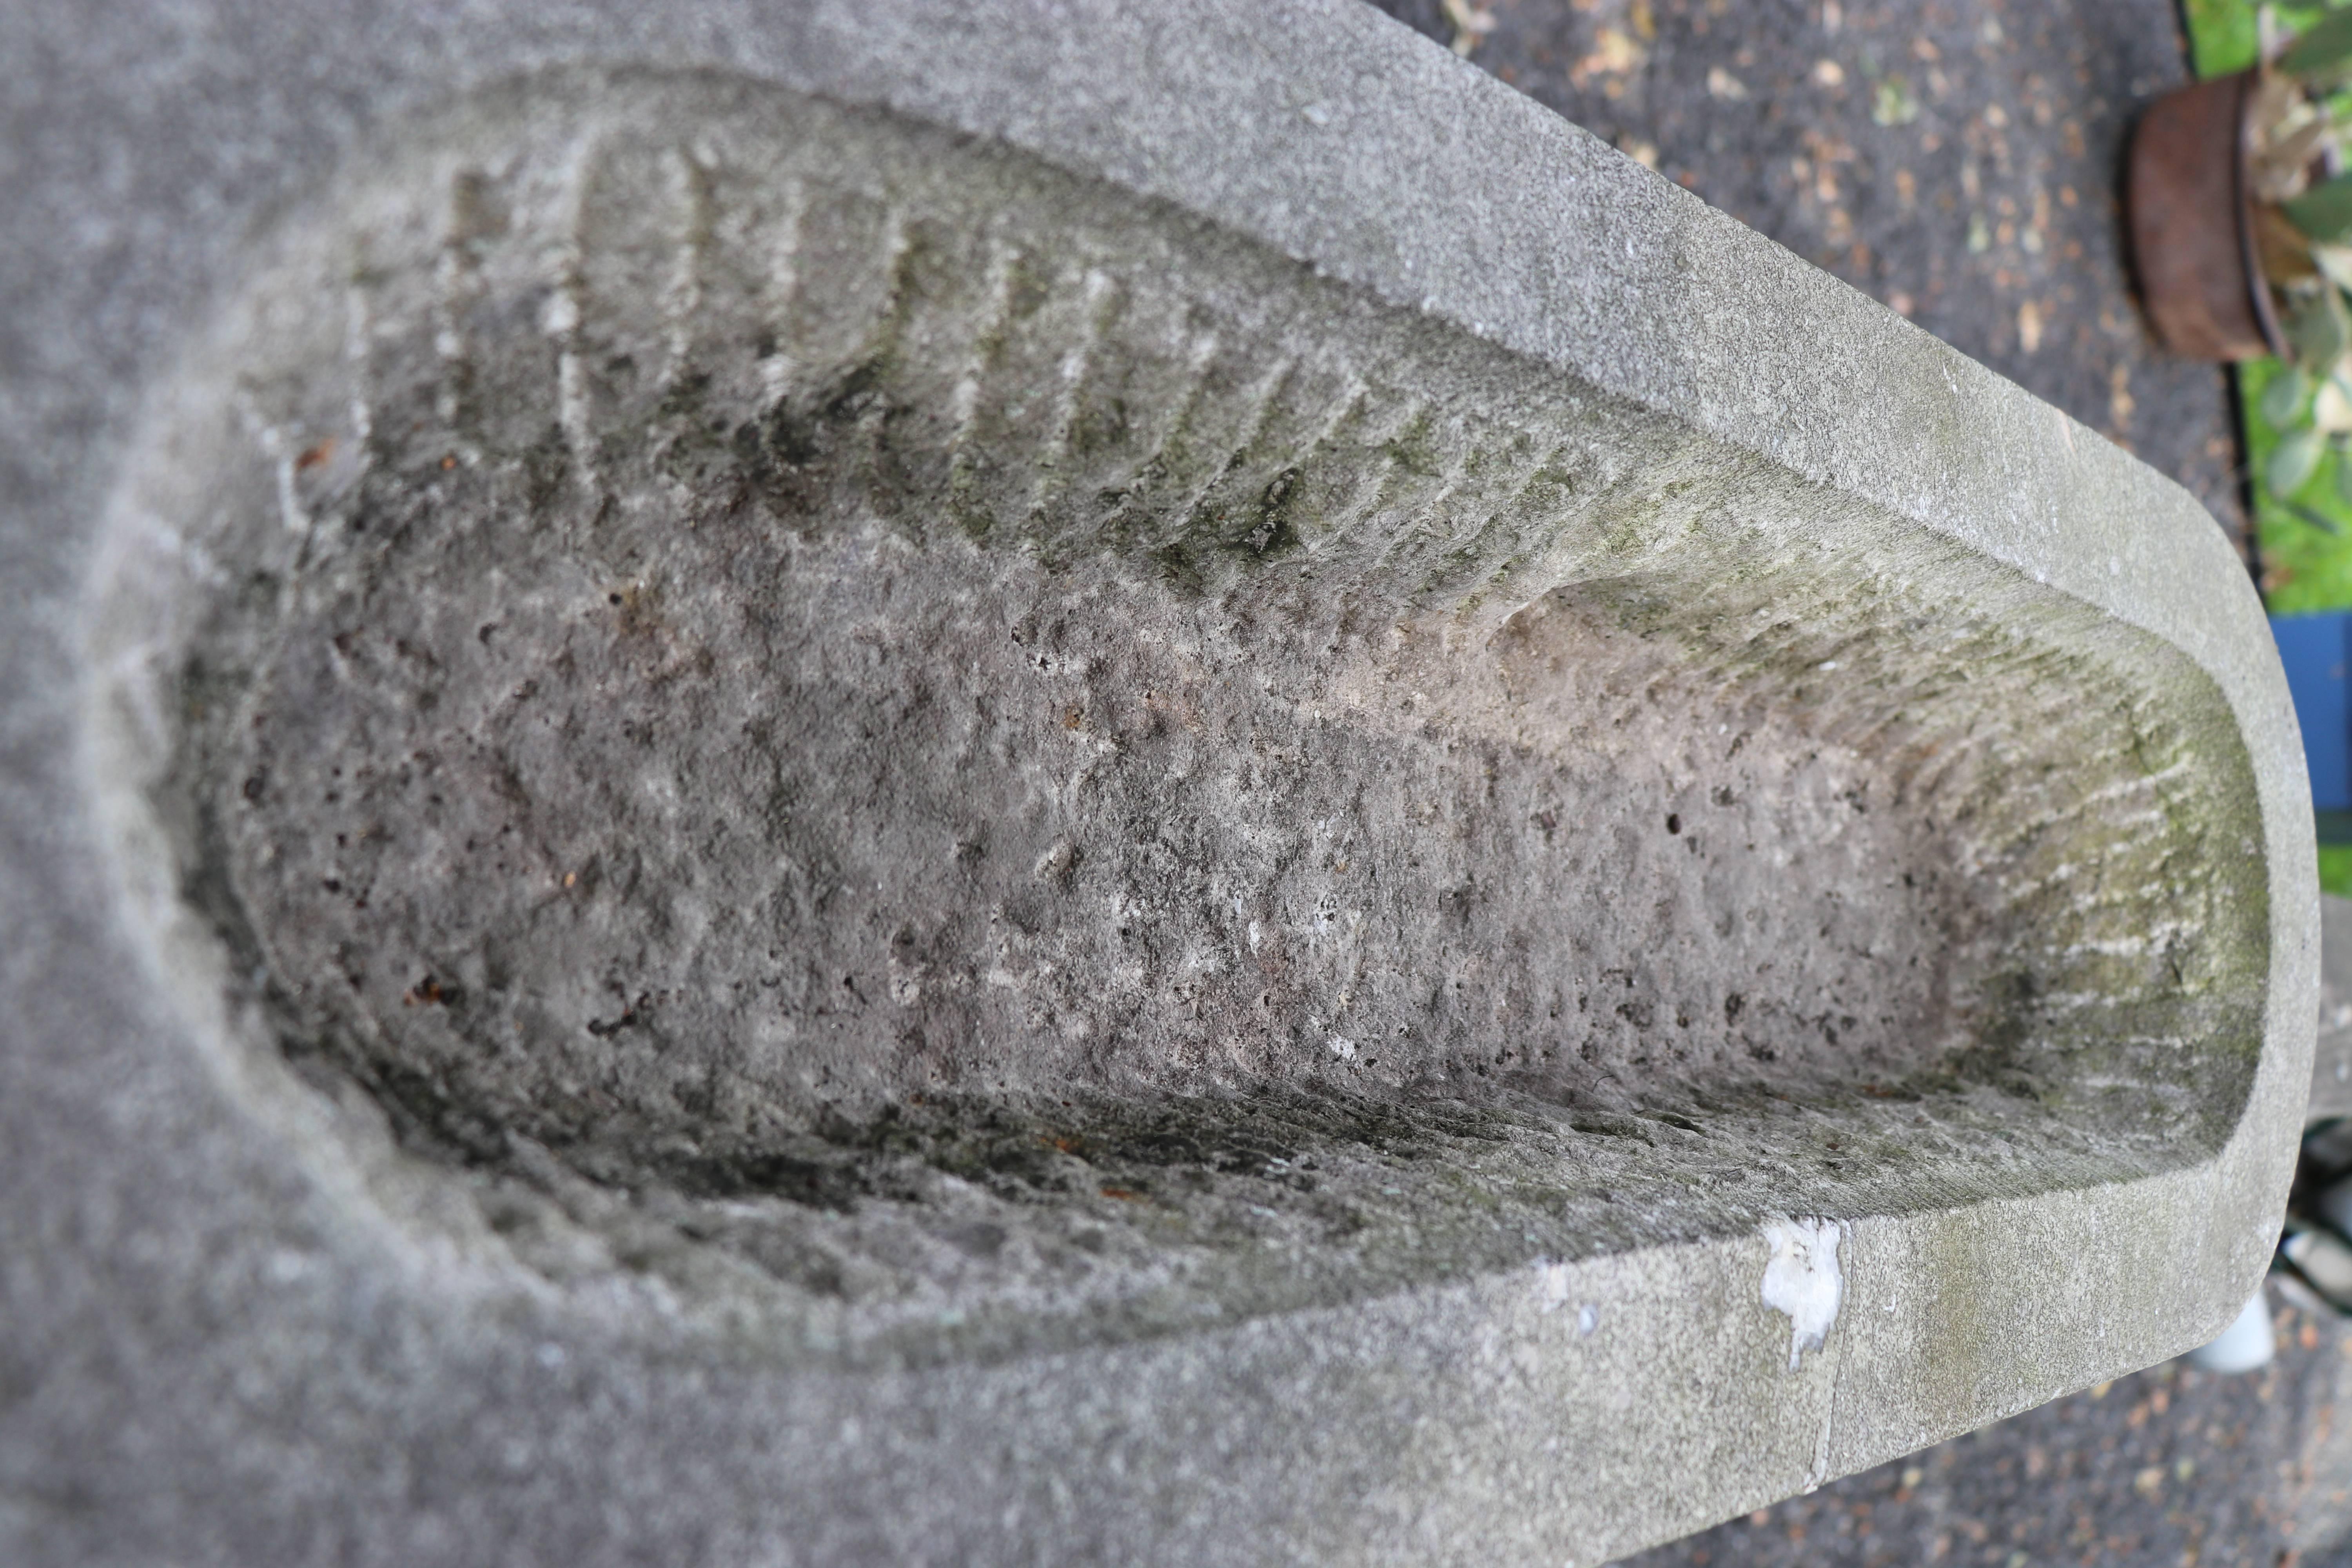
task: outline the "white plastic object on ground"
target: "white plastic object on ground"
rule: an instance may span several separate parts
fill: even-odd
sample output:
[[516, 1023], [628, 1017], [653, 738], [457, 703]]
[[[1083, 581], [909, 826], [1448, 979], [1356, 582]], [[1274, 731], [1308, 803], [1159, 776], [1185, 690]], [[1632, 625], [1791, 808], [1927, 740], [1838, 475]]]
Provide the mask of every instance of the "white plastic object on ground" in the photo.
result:
[[2319, 1293], [2336, 1302], [2352, 1302], [2352, 1247], [2326, 1230], [2296, 1229], [2283, 1241], [2282, 1250]]
[[2315, 1205], [2315, 1215], [2342, 1234], [2352, 1235], [2352, 1177], [2336, 1182], [2321, 1194]]
[[2272, 1321], [2265, 1296], [2259, 1288], [2235, 1320], [2215, 1340], [2189, 1352], [2184, 1359], [2194, 1368], [2215, 1373], [2243, 1373], [2269, 1365], [2273, 1358], [2274, 1347]]

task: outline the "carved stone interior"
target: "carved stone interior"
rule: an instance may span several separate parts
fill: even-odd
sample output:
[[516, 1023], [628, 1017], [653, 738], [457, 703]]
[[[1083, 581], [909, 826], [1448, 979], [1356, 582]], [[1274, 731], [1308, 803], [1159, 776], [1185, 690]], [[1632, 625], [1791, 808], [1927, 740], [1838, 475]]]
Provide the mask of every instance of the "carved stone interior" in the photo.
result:
[[550, 77], [435, 117], [294, 223], [155, 417], [101, 597], [103, 782], [125, 794], [125, 859], [152, 859], [210, 967], [256, 1045], [467, 1200], [430, 1221], [559, 1280], [643, 1274], [807, 1352], [901, 1356], [1138, 1331], [1806, 1213], [1855, 1215], [2140, 1173], [2210, 1153], [2236, 1114], [2259, 1047], [2265, 900], [2248, 768], [2209, 681], [2155, 640], [1553, 373], [1373, 301], [1184, 216], [933, 131], [712, 77]]

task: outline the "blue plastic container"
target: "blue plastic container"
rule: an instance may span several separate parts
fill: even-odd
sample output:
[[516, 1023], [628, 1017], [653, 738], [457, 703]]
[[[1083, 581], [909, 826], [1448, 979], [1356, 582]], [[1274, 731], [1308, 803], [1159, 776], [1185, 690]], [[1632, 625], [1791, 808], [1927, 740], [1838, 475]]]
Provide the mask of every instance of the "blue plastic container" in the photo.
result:
[[2270, 624], [2286, 674], [2304, 742], [2321, 842], [2352, 843], [2352, 681], [2347, 681], [2347, 666], [2352, 666], [2352, 611], [2272, 616]]

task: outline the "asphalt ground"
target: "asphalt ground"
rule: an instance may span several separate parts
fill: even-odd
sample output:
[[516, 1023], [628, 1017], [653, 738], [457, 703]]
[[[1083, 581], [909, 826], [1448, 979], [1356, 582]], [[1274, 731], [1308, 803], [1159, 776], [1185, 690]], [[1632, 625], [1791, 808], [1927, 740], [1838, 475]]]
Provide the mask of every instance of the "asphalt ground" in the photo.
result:
[[2085, 1564], [2341, 1568], [2352, 1555], [2307, 1544], [2329, 1542], [2343, 1527], [2346, 1487], [2352, 1479], [2335, 1426], [2352, 1348], [2340, 1319], [2287, 1308], [2279, 1314], [2279, 1358], [2266, 1373], [2221, 1377], [2172, 1362], [2067, 1398], [1622, 1563], [1621, 1568], [1711, 1568], [1773, 1564], [1905, 1568], [1916, 1564]]
[[2189, 77], [2174, 0], [1373, 0], [1381, 9], [1442, 42], [1475, 38], [1467, 58], [2099, 431], [2189, 488], [2237, 541], [2245, 530], [2235, 418], [2225, 373], [2168, 354], [2151, 340], [2133, 297], [2119, 197], [2129, 129], [2147, 101]]
[[[2122, 445], [2195, 493], [2243, 551], [2244, 516], [2235, 414], [2225, 372], [2166, 354], [2150, 337], [2133, 294], [2119, 195], [2130, 127], [2146, 103], [2189, 77], [2173, 0], [1371, 0], [1443, 44], [1469, 43], [1468, 58]], [[2337, 1319], [2285, 1308], [2278, 1362], [2267, 1373], [2223, 1378], [2168, 1363], [1633, 1558], [1623, 1568], [1720, 1568], [1732, 1564], [2234, 1564], [2352, 1568], [2352, 1552], [2333, 1545], [2352, 1518], [2352, 1415], [2338, 1432], [2338, 1402], [2352, 1390], [2352, 1337]]]

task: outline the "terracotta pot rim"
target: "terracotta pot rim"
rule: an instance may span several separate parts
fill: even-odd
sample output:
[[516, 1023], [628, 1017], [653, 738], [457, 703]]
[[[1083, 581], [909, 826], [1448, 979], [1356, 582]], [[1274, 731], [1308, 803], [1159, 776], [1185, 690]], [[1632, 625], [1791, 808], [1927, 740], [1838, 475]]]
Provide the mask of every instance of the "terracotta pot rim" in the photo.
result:
[[2254, 202], [2251, 186], [2251, 169], [2252, 130], [2251, 120], [2254, 88], [2268, 67], [2260, 63], [2241, 72], [2237, 120], [2235, 185], [2239, 242], [2258, 329], [2275, 357], [2284, 363], [2294, 363], [2294, 355], [2279, 320], [2271, 285], [2262, 267], [2254, 226]]

